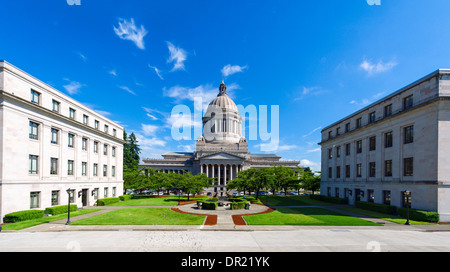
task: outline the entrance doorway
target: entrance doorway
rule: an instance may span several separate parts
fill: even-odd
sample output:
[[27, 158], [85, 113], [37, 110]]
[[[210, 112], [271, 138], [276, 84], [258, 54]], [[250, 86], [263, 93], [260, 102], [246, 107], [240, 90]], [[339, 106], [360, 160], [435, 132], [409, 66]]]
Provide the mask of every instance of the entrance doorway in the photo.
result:
[[83, 189], [82, 192], [82, 203], [83, 207], [89, 206], [88, 205], [88, 189]]

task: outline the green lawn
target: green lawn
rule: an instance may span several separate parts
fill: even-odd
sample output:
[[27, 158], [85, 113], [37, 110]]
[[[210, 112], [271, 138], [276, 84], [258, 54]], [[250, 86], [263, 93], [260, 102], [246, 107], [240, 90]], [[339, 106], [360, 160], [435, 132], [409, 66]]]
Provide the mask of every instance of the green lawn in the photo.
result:
[[321, 208], [308, 207], [306, 208], [281, 208], [271, 213], [256, 215], [243, 216], [248, 225], [309, 225], [332, 226], [382, 226], [379, 224], [367, 221], [359, 218], [348, 216], [325, 209]]
[[333, 205], [333, 204], [325, 202], [312, 199], [308, 196], [304, 196], [290, 195], [286, 196], [282, 195], [270, 195], [268, 196], [260, 196], [260, 201], [264, 204], [268, 206], [318, 206]]
[[[165, 196], [163, 197], [153, 197], [138, 199], [134, 199], [123, 201], [118, 202], [110, 205], [108, 206], [174, 206], [178, 204], [178, 196]], [[182, 196], [182, 197], [179, 199], [187, 201], [187, 197]], [[190, 200], [195, 200], [199, 198], [193, 198], [191, 195]]]
[[[20, 230], [24, 229], [38, 225], [52, 222], [60, 220], [65, 219], [69, 216], [66, 212], [65, 214], [61, 214], [49, 217], [44, 217], [42, 218], [29, 220], [15, 223], [3, 225], [1, 230]], [[75, 217], [81, 215], [91, 213], [102, 210], [103, 209], [85, 209], [81, 210], [78, 210], [74, 212], [71, 212], [71, 221]]]
[[[402, 217], [399, 216], [382, 213], [377, 212], [358, 208], [354, 207], [340, 207], [340, 210], [341, 209], [357, 213], [362, 215], [366, 215], [372, 217], [381, 219], [385, 220], [399, 224], [404, 224], [406, 223], [406, 219]], [[410, 219], [410, 224], [413, 225], [427, 225], [432, 224], [434, 223], [411, 220]]]
[[126, 208], [114, 211], [113, 211], [72, 222], [72, 225], [202, 225], [206, 217], [202, 215], [195, 215], [179, 213], [173, 211], [169, 208]]

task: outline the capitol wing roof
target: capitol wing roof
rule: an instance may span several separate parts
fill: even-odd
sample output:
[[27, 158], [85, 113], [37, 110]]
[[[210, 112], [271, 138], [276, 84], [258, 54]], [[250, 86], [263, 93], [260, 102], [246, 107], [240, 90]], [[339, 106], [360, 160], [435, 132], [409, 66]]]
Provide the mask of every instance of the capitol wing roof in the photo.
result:
[[201, 156], [197, 159], [209, 159], [226, 160], [237, 160], [235, 159], [241, 160], [245, 160], [245, 157], [238, 155], [222, 151], [220, 152], [218, 152], [210, 154], [206, 154], [202, 156]]

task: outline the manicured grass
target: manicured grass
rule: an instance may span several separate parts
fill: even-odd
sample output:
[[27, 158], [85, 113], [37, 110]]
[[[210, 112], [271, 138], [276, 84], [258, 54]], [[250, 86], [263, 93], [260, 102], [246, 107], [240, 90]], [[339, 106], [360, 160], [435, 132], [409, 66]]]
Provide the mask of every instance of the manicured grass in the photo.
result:
[[[402, 217], [399, 216], [382, 213], [368, 210], [352, 207], [338, 207], [341, 209], [359, 214], [368, 216], [385, 220], [399, 224], [404, 224], [406, 223], [406, 219]], [[434, 223], [418, 221], [410, 220], [410, 224], [413, 225], [427, 225], [432, 224]]]
[[[108, 206], [173, 206], [178, 205], [178, 200], [179, 200], [178, 196], [165, 196], [163, 197], [153, 197], [138, 199], [134, 199], [123, 201], [118, 202], [110, 205]], [[182, 196], [180, 201], [187, 201], [187, 197]], [[198, 198], [193, 198], [191, 195], [190, 200], [192, 200], [190, 201], [200, 199]]]
[[[52, 222], [64, 219], [68, 217], [67, 213], [63, 214], [61, 214], [49, 217], [45, 217], [31, 220], [24, 221], [10, 224], [7, 224], [2, 226], [2, 230], [20, 230], [24, 229], [38, 225]], [[103, 209], [85, 209], [81, 210], [78, 210], [74, 212], [71, 212], [71, 220], [75, 217], [81, 215], [96, 212], [101, 210]]]
[[281, 208], [271, 213], [256, 215], [243, 216], [248, 225], [309, 225], [332, 226], [382, 226], [379, 224], [367, 221], [359, 218], [348, 216], [325, 209], [309, 207], [307, 208]]
[[175, 212], [168, 208], [126, 208], [114, 211], [113, 211], [72, 222], [72, 225], [202, 225], [205, 219], [205, 216], [179, 213]]
[[267, 196], [260, 196], [260, 199], [262, 203], [268, 206], [319, 206], [332, 205], [332, 204], [325, 202], [317, 200], [312, 199], [308, 196], [300, 196], [290, 195], [286, 196], [282, 195], [271, 195]]

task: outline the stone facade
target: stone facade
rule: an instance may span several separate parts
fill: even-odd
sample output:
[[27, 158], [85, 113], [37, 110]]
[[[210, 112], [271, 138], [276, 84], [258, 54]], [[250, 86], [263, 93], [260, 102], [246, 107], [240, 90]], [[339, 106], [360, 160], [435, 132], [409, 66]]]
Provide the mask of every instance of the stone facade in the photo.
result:
[[140, 167], [147, 167], [161, 170], [165, 172], [171, 172], [180, 173], [184, 171], [188, 171], [194, 174], [204, 173], [211, 178], [217, 178], [218, 184], [209, 189], [216, 191], [226, 191], [227, 181], [234, 179], [239, 172], [251, 168], [257, 168], [272, 167], [272, 165], [283, 165], [294, 169], [299, 165], [300, 161], [284, 161], [278, 156], [274, 154], [251, 154], [248, 150], [248, 144], [246, 138], [242, 136], [241, 130], [242, 126], [242, 118], [239, 113], [236, 104], [227, 96], [225, 83], [224, 85], [223, 81], [219, 88], [219, 95], [209, 105], [203, 119], [203, 136], [199, 137], [196, 144], [196, 151], [192, 152], [169, 152], [162, 155], [163, 159], [144, 159]]
[[448, 155], [450, 151], [450, 70], [439, 70], [329, 126], [322, 130], [322, 171], [321, 194], [335, 197], [348, 198], [351, 204], [360, 200], [403, 207], [405, 202], [404, 191], [410, 191], [412, 208], [439, 212], [442, 222], [450, 222], [450, 159]]
[[67, 205], [68, 199], [67, 188], [75, 189], [72, 203], [82, 206], [93, 205], [98, 198], [123, 195], [123, 127], [92, 110], [57, 90], [4, 61], [0, 61], [0, 221], [7, 214], [12, 212], [33, 209], [44, 209], [51, 206]]

